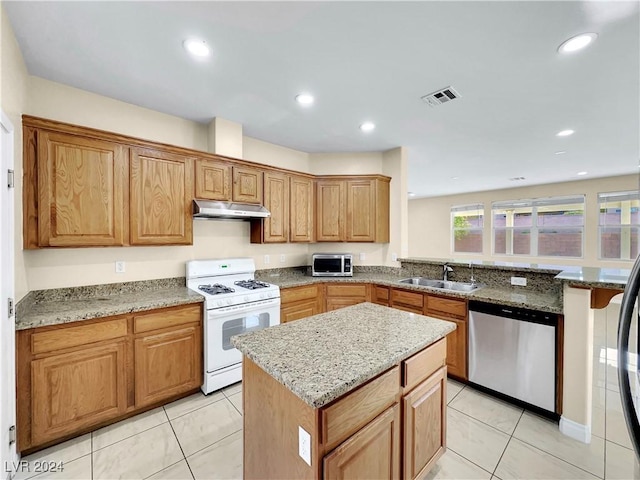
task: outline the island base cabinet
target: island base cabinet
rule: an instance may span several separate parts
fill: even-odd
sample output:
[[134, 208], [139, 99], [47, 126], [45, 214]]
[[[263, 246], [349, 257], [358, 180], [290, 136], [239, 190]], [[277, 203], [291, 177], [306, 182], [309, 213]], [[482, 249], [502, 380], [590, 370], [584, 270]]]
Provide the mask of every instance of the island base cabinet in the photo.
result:
[[457, 327], [455, 331], [451, 333], [447, 336], [447, 366], [449, 375], [462, 380], [467, 380], [467, 323], [466, 321], [449, 318], [446, 320], [455, 323]]
[[343, 479], [363, 480], [378, 479], [400, 479], [400, 410], [399, 405], [395, 404], [339, 446], [331, 453], [324, 458], [324, 469], [323, 476], [324, 480]]
[[442, 367], [403, 398], [404, 424], [404, 480], [411, 480], [423, 477], [444, 452], [446, 444], [446, 368]]

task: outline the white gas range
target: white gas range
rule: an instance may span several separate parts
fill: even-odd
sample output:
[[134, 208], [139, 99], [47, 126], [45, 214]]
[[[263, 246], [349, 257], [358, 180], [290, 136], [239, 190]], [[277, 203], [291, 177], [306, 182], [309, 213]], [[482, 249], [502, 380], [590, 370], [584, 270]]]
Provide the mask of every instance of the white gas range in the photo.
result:
[[269, 327], [280, 323], [280, 292], [278, 286], [254, 280], [255, 262], [250, 258], [236, 258], [232, 259], [197, 260], [187, 262], [186, 269], [187, 287], [205, 296], [204, 340], [204, 380], [201, 388], [205, 395], [242, 379], [242, 354], [230, 344], [230, 338], [235, 335]]

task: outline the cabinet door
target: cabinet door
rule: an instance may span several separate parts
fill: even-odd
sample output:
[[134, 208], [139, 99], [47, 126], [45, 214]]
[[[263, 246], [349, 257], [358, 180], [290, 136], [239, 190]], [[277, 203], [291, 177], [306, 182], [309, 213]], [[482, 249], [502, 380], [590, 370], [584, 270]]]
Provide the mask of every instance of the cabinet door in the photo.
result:
[[372, 302], [378, 304], [385, 306], [389, 306], [389, 288], [385, 286], [374, 285], [372, 293]]
[[160, 333], [144, 335], [136, 338], [134, 347], [135, 357], [135, 401], [136, 407], [152, 404], [198, 387], [203, 383], [202, 362], [202, 343], [201, 326], [197, 325]]
[[448, 374], [467, 381], [467, 321], [448, 318], [445, 320], [456, 323], [457, 328], [447, 336], [447, 358]]
[[444, 452], [446, 445], [446, 368], [441, 368], [403, 398], [404, 426], [404, 480], [422, 478]]
[[375, 241], [376, 204], [374, 187], [376, 182], [372, 180], [351, 180], [346, 182], [346, 240], [352, 242], [371, 242]]
[[326, 297], [326, 312], [354, 305], [365, 302], [366, 300], [365, 298], [355, 297], [336, 297], [332, 298]]
[[308, 178], [295, 176], [290, 178], [290, 236], [289, 238], [291, 242], [312, 242], [314, 238], [314, 187], [313, 180]]
[[271, 216], [263, 220], [263, 243], [283, 243], [288, 242], [289, 236], [289, 177], [285, 175], [277, 173], [268, 172], [264, 174], [264, 206], [270, 211]]
[[130, 208], [130, 226], [131, 244], [135, 245], [192, 244], [192, 227], [193, 171], [193, 159], [179, 155], [147, 149], [131, 149]]
[[332, 452], [324, 458], [324, 479], [351, 479], [355, 480], [386, 479], [400, 479], [400, 406], [396, 404], [388, 409], [367, 425], [340, 445]]
[[294, 305], [281, 306], [281, 322], [284, 323], [322, 313], [317, 300], [306, 300], [308, 301], [301, 302]]
[[33, 360], [31, 364], [32, 426], [32, 444], [41, 444], [61, 437], [121, 415], [125, 412], [127, 400], [125, 374], [126, 358], [126, 341], [111, 344], [88, 347], [82, 350]]
[[319, 180], [317, 183], [317, 216], [316, 241], [345, 241], [345, 223], [344, 216], [346, 200], [345, 195], [345, 182], [341, 180]]
[[125, 244], [124, 228], [125, 216], [123, 207], [125, 182], [126, 147], [114, 143], [54, 132], [40, 131], [38, 137], [37, 169], [38, 175], [38, 245], [43, 246], [112, 246]]
[[231, 166], [225, 163], [207, 159], [197, 159], [195, 163], [195, 197], [199, 199], [205, 199], [221, 201], [231, 201]]
[[233, 182], [232, 197], [233, 201], [238, 202], [262, 204], [263, 198], [263, 172], [259, 170], [247, 167], [241, 167], [233, 166]]

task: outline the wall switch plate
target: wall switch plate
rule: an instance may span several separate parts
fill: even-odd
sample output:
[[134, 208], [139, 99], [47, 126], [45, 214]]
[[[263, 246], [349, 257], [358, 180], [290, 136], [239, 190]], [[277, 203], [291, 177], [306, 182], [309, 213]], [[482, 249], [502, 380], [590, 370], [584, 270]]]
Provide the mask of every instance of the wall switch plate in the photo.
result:
[[266, 265], [270, 263], [270, 256], [268, 255], [264, 255], [264, 264]]
[[398, 257], [396, 253], [392, 253], [391, 256], [392, 261], [397, 261]]
[[299, 456], [311, 467], [311, 437], [309, 433], [304, 430], [300, 425], [299, 428]]
[[118, 273], [125, 273], [125, 262], [123, 261], [116, 261], [115, 264], [115, 272]]
[[364, 252], [360, 252], [362, 253], [359, 253], [359, 260], [361, 261], [365, 261], [366, 257], [366, 254]]
[[527, 279], [524, 277], [511, 277], [511, 285], [522, 286], [527, 286]]
[[280, 257], [280, 261], [281, 263], [285, 263], [286, 261], [286, 256], [285, 254], [281, 254]]

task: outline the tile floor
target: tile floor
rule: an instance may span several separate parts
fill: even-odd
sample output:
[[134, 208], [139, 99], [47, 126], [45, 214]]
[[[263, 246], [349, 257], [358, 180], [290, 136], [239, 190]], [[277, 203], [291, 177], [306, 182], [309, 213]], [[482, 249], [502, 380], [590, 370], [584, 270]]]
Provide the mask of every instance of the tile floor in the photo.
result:
[[[433, 479], [640, 479], [622, 415], [615, 373], [615, 365], [608, 354], [614, 346], [617, 311], [615, 305], [597, 312], [595, 320], [594, 363], [594, 406], [592, 443], [584, 444], [562, 435], [554, 423], [453, 381], [448, 382], [447, 451], [427, 477]], [[23, 459], [28, 461], [45, 460], [64, 462], [64, 471], [54, 474], [41, 474], [33, 479], [197, 479], [242, 479], [242, 386], [237, 384], [208, 396], [197, 394], [34, 454]], [[15, 477], [20, 480], [30, 477], [23, 471]]]

